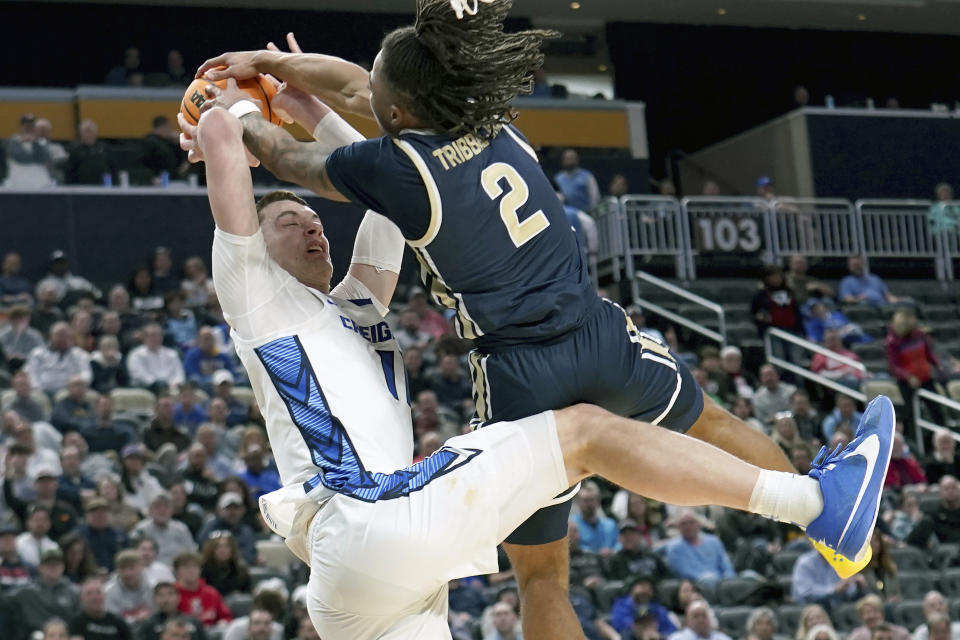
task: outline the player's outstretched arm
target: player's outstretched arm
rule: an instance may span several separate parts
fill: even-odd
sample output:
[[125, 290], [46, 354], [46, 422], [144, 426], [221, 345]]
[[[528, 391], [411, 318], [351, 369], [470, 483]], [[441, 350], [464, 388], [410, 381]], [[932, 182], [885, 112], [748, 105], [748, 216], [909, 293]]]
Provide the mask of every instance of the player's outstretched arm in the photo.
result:
[[233, 77], [239, 79], [251, 78], [260, 73], [269, 74], [320, 98], [333, 108], [355, 114], [373, 120], [373, 114], [369, 103], [370, 93], [368, 72], [360, 66], [337, 57], [320, 54], [288, 53], [269, 50], [254, 51], [226, 53], [206, 61], [198, 69], [197, 76], [217, 80]]
[[238, 119], [225, 109], [215, 108], [204, 112], [196, 128], [191, 128], [189, 135], [195, 138], [206, 164], [207, 189], [213, 215], [217, 227], [230, 234], [241, 236], [254, 235], [259, 228], [254, 202], [252, 181], [242, 142], [243, 129]]

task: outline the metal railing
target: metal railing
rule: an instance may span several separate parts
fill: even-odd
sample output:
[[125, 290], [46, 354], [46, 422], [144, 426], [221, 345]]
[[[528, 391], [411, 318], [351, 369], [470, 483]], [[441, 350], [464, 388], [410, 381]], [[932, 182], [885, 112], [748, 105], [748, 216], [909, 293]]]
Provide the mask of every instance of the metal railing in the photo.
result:
[[628, 236], [625, 229], [624, 217], [619, 199], [612, 197], [607, 197], [595, 209], [597, 223], [598, 239], [597, 264], [596, 268], [598, 276], [609, 276], [616, 282], [620, 281], [625, 273], [626, 240]]
[[686, 279], [685, 269], [686, 263], [685, 253], [687, 249], [686, 232], [683, 215], [679, 203], [673, 197], [639, 197], [627, 195], [620, 198], [620, 206], [624, 222], [625, 238], [625, 256], [627, 273], [634, 273], [635, 258], [645, 256], [674, 256], [678, 278]]
[[840, 199], [812, 199], [778, 198], [770, 203], [770, 209], [773, 220], [772, 227], [773, 251], [774, 257], [800, 253], [808, 257], [844, 257], [862, 253], [855, 210], [851, 202]]
[[[921, 406], [921, 400], [924, 400], [936, 403], [954, 411], [960, 413], [960, 403], [948, 397], [920, 388], [914, 394], [912, 404], [912, 409], [915, 423], [918, 428], [929, 430], [935, 433], [939, 431], [946, 431], [956, 440], [960, 443], [960, 434], [944, 425], [939, 425], [934, 422], [928, 420], [922, 416]], [[918, 436], [916, 444], [920, 455], [925, 454], [924, 438]]]
[[762, 263], [771, 262], [773, 245], [769, 202], [763, 199], [755, 198], [721, 197], [688, 197], [681, 200], [687, 240], [687, 278], [696, 278], [696, 259], [725, 254], [738, 256], [753, 255]]
[[776, 328], [769, 328], [764, 336], [764, 344], [767, 362], [792, 373], [835, 391], [849, 396], [861, 402], [866, 402], [866, 394], [859, 390], [853, 389], [787, 360], [776, 354], [773, 345], [774, 337], [812, 352], [821, 354], [831, 359], [854, 368], [862, 373], [866, 373], [866, 368], [863, 363], [849, 358], [813, 342]]
[[[722, 306], [718, 304], [650, 274], [642, 271], [637, 271], [632, 281], [634, 303], [638, 304], [646, 311], [650, 311], [715, 341], [722, 345], [726, 345], [726, 329], [725, 312]], [[719, 331], [715, 331], [704, 325], [684, 317], [641, 296], [639, 289], [638, 280], [646, 282], [686, 300], [701, 306], [717, 314]]]
[[932, 203], [927, 200], [859, 200], [855, 203], [865, 258], [894, 258], [927, 259], [934, 262], [938, 279], [945, 280], [946, 276], [942, 263], [942, 245], [930, 231], [929, 218], [929, 210]]

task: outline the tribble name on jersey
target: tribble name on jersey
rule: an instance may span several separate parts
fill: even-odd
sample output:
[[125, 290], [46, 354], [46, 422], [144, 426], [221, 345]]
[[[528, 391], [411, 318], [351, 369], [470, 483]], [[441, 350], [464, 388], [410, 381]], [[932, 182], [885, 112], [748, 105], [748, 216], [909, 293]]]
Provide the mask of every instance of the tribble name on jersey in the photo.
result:
[[444, 169], [448, 170], [466, 162], [478, 155], [489, 145], [489, 141], [483, 140], [471, 133], [469, 133], [433, 151], [432, 154], [435, 158], [439, 159]]
[[383, 322], [370, 326], [362, 326], [358, 324], [350, 318], [341, 315], [340, 318], [343, 327], [360, 335], [370, 342], [375, 343], [381, 343], [392, 339], [392, 335], [388, 322]]

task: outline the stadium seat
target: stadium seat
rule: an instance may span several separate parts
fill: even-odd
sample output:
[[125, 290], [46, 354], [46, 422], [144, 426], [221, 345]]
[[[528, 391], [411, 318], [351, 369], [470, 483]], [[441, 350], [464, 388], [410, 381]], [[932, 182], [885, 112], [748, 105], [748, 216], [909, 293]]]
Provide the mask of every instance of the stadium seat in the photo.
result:
[[939, 576], [938, 572], [929, 570], [925, 571], [902, 571], [897, 574], [899, 579], [902, 595], [905, 600], [914, 599], [922, 599], [927, 592], [933, 589]]
[[863, 392], [867, 397], [868, 402], [879, 395], [885, 395], [889, 397], [895, 406], [901, 406], [905, 405], [903, 397], [897, 384], [891, 380], [875, 379], [866, 381], [863, 383], [861, 388]]
[[[50, 400], [46, 394], [39, 390], [35, 390], [31, 392], [31, 399], [41, 405], [46, 413], [49, 414], [52, 408]], [[8, 402], [12, 402], [16, 393], [14, 389], [7, 389], [0, 393], [0, 406], [5, 406]]]
[[950, 616], [952, 620], [957, 620], [960, 616], [960, 599], [951, 599], [949, 608], [950, 612]]
[[247, 387], [234, 387], [231, 392], [233, 398], [249, 406], [256, 402], [254, 394], [251, 388]]
[[960, 380], [952, 380], [947, 383], [947, 391], [950, 398], [954, 400], [960, 401]]
[[[91, 404], [95, 404], [99, 395], [99, 393], [92, 389], [88, 389], [85, 395], [86, 400]], [[68, 393], [67, 389], [62, 389], [55, 394], [53, 402], [55, 404], [67, 397]]]
[[947, 568], [942, 573], [940, 577], [940, 586], [942, 591], [948, 598], [955, 597], [960, 597], [960, 568]]
[[920, 625], [925, 623], [925, 617], [923, 611], [923, 604], [922, 600], [906, 600], [893, 607], [893, 621], [909, 629], [914, 629]]
[[658, 601], [669, 608], [676, 602], [677, 594], [681, 580], [672, 578], [668, 578], [660, 581], [656, 588]]
[[154, 394], [148, 390], [137, 388], [116, 388], [110, 392], [110, 396], [113, 401], [115, 412], [152, 413], [154, 409], [156, 398]]
[[925, 494], [920, 494], [918, 497], [918, 507], [925, 513], [931, 513], [937, 510], [941, 504], [939, 495]]
[[778, 609], [779, 625], [780, 629], [786, 631], [793, 630], [798, 628], [802, 613], [805, 605], [793, 604], [783, 604]]
[[597, 604], [600, 611], [609, 611], [614, 600], [624, 594], [625, 589], [625, 585], [623, 581], [615, 580], [611, 580], [605, 584], [596, 591], [597, 597]]
[[264, 567], [284, 570], [288, 570], [291, 563], [299, 560], [282, 541], [266, 540], [256, 541], [256, 546], [257, 554], [263, 562]]
[[776, 577], [776, 581], [782, 590], [784, 598], [789, 598], [792, 591], [792, 575], [781, 575]]
[[745, 636], [745, 628], [747, 619], [752, 611], [754, 607], [744, 606], [717, 608], [715, 611], [720, 629], [732, 637], [737, 638]]
[[206, 636], [207, 640], [222, 640], [223, 636], [223, 628], [212, 628], [205, 631]]
[[909, 547], [890, 549], [890, 554], [895, 563], [899, 572], [913, 572], [917, 571], [921, 572], [930, 570], [930, 565], [927, 554], [915, 548]]
[[875, 308], [870, 306], [856, 305], [848, 305], [842, 307], [841, 312], [852, 322], [862, 324], [862, 323], [878, 319], [883, 319], [882, 312]]
[[279, 578], [285, 582], [289, 582], [289, 570], [256, 566], [251, 566], [249, 570], [251, 581], [251, 587], [255, 588], [258, 583], [273, 578]]
[[250, 594], [242, 593], [234, 593], [227, 596], [224, 600], [225, 603], [232, 613], [234, 618], [240, 617], [248, 615], [251, 608], [253, 598]]
[[953, 543], [949, 544], [945, 543], [940, 543], [932, 552], [931, 563], [934, 569], [938, 569], [943, 570], [955, 564], [960, 553], [960, 545]]
[[756, 579], [748, 578], [730, 578], [720, 582], [717, 587], [717, 603], [723, 606], [733, 606], [742, 605], [746, 597], [756, 589], [762, 583]]
[[835, 607], [831, 613], [831, 617], [837, 630], [840, 631], [849, 631], [861, 625], [861, 621], [856, 609], [856, 604], [851, 602]]

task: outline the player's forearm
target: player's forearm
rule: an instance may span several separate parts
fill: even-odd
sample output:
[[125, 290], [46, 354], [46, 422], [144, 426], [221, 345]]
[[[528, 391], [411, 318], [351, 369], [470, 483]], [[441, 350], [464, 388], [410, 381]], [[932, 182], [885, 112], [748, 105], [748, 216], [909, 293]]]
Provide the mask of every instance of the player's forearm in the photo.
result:
[[257, 70], [262, 73], [268, 73], [298, 88], [319, 98], [335, 109], [355, 114], [366, 118], [374, 119], [369, 103], [369, 73], [360, 66], [336, 57], [319, 54], [300, 54], [265, 51], [258, 56], [256, 63]]
[[243, 126], [243, 142], [253, 155], [257, 157], [265, 167], [279, 179], [312, 188], [322, 174], [327, 156], [312, 148], [314, 143], [301, 143], [285, 130], [269, 123], [260, 114], [249, 114], [240, 119]]

